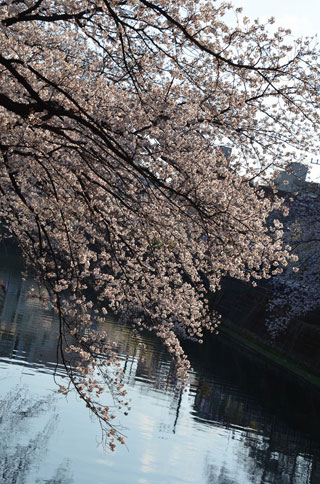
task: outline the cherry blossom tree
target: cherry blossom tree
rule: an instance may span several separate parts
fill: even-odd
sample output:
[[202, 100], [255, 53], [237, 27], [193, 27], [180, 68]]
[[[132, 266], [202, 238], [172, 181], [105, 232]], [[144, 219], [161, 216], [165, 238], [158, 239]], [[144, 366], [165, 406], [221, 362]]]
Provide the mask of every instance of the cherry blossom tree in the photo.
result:
[[[178, 377], [185, 378], [190, 364], [180, 344], [181, 334], [202, 341], [204, 329], [216, 330], [219, 319], [208, 306], [208, 295], [219, 288], [221, 277], [227, 274], [243, 280], [258, 280], [279, 272], [292, 258], [289, 247], [283, 247], [281, 226], [267, 227], [266, 220], [272, 210], [287, 210], [279, 196], [267, 197], [257, 183], [269, 180], [272, 167], [284, 167], [296, 157], [297, 150], [311, 150], [319, 129], [317, 74], [319, 70], [317, 51], [311, 40], [290, 41], [289, 31], [280, 29], [269, 35], [268, 25], [250, 21], [228, 3], [157, 0], [2, 0], [0, 4], [1, 144], [0, 213], [3, 225], [18, 241], [26, 259], [49, 290], [60, 319], [59, 347], [71, 384], [100, 420], [111, 449], [121, 437], [111, 423], [111, 409], [99, 402], [106, 384], [112, 393], [116, 407], [126, 409], [121, 366], [116, 357], [116, 348], [103, 331], [95, 330], [93, 325], [102, 321], [108, 311], [114, 311], [138, 328], [151, 330], [162, 340], [176, 361]], [[227, 13], [234, 15], [233, 25], [229, 27], [224, 18]], [[232, 156], [225, 156], [222, 146], [232, 147]], [[60, 391], [67, 393], [70, 386], [65, 384]]]
[[291, 200], [289, 218], [285, 224], [285, 240], [292, 246], [292, 251], [299, 259], [299, 270], [293, 270], [290, 266], [281, 274], [270, 281], [274, 294], [269, 301], [268, 306], [269, 315], [267, 319], [267, 327], [274, 338], [286, 329], [292, 319], [304, 316], [320, 308], [319, 296], [320, 292], [320, 222], [319, 218], [320, 208], [320, 191], [302, 192], [296, 197]]

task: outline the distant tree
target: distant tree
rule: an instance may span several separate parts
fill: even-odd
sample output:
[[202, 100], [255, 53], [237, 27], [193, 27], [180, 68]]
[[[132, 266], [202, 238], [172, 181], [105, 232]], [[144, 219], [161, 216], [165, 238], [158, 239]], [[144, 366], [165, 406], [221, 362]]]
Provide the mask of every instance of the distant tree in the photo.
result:
[[293, 269], [289, 266], [282, 274], [277, 276], [270, 281], [274, 292], [268, 304], [268, 311], [267, 326], [273, 337], [284, 331], [292, 319], [302, 317], [320, 308], [320, 222], [319, 218], [320, 210], [320, 193], [301, 193], [290, 202], [290, 214], [286, 222], [284, 238], [292, 248], [292, 253], [299, 258], [299, 268]]
[[[104, 333], [93, 329], [92, 324], [104, 320], [101, 311], [114, 310], [137, 327], [150, 329], [161, 339], [176, 360], [178, 376], [185, 378], [189, 365], [179, 340], [182, 334], [202, 341], [204, 328], [215, 330], [219, 319], [209, 312], [207, 293], [216, 291], [225, 274], [245, 280], [269, 277], [271, 268], [277, 274], [291, 258], [289, 248], [283, 248], [281, 228], [265, 226], [270, 211], [284, 209], [282, 199], [266, 197], [256, 183], [268, 179], [272, 166], [285, 167], [297, 150], [311, 149], [319, 130], [317, 75], [319, 68], [317, 53], [310, 40], [288, 41], [290, 31], [279, 29], [273, 34], [267, 33], [268, 24], [251, 23], [228, 3], [183, 1], [115, 0], [2, 0], [0, 4], [1, 139], [0, 214], [4, 225], [18, 240], [26, 259], [49, 289], [60, 319], [59, 347], [72, 384], [103, 424], [111, 449], [115, 446], [115, 430], [111, 423], [111, 410], [98, 402], [103, 389], [100, 378], [109, 385], [118, 407], [123, 407], [124, 392], [121, 381], [121, 370], [112, 344]], [[223, 17], [229, 11], [234, 13], [234, 26], [228, 26]], [[226, 157], [221, 146], [233, 146], [232, 157]], [[119, 366], [117, 376], [107, 372], [110, 365]], [[101, 307], [92, 306], [96, 298]]]

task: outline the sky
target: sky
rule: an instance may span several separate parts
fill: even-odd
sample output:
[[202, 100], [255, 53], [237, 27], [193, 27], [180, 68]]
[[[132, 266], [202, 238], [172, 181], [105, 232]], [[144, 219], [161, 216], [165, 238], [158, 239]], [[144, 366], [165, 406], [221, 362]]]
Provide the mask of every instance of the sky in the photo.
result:
[[232, 4], [236, 7], [243, 7], [243, 14], [252, 19], [258, 18], [261, 20], [266, 20], [272, 16], [275, 17], [276, 21], [279, 26], [287, 27], [291, 29], [293, 35], [300, 36], [309, 36], [320, 35], [320, 4], [319, 0], [263, 0], [232, 0]]
[[[320, 43], [320, 0], [230, 0], [235, 7], [243, 7], [243, 14], [252, 20], [258, 18], [262, 21], [267, 21], [271, 16], [275, 17], [276, 25], [288, 28], [290, 28], [294, 37], [309, 36], [317, 36]], [[308, 179], [320, 183], [320, 165], [310, 165]], [[320, 164], [320, 155], [319, 162]]]

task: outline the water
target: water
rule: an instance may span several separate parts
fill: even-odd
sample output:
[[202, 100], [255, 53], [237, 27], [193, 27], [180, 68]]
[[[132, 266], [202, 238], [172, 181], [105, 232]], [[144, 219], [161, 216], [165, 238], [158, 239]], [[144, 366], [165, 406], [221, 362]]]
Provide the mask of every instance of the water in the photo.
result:
[[129, 417], [121, 417], [128, 446], [120, 446], [115, 453], [106, 453], [100, 445], [100, 426], [90, 416], [83, 403], [73, 395], [66, 397], [58, 393], [53, 380], [53, 372], [64, 375], [64, 369], [56, 364], [57, 323], [52, 312], [44, 308], [38, 298], [29, 296], [33, 280], [22, 281], [18, 270], [19, 262], [12, 251], [0, 259], [0, 443], [0, 482], [7, 484], [83, 484], [270, 484], [320, 484], [320, 438], [319, 395], [315, 392], [221, 337], [214, 339], [209, 345], [191, 350], [194, 370], [190, 377], [190, 383], [184, 393], [176, 385], [173, 367], [164, 350], [149, 335], [135, 339], [127, 327], [121, 327], [111, 320], [105, 328], [120, 345], [120, 354], [125, 370], [125, 379], [132, 405]]

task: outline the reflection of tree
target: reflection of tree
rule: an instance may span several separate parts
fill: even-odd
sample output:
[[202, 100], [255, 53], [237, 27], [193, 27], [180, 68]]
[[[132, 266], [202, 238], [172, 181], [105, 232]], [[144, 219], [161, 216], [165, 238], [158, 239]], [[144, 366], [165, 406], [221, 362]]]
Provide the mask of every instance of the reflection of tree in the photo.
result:
[[[274, 484], [318, 484], [319, 480], [311, 476], [319, 474], [320, 456], [320, 449], [318, 443], [316, 447], [309, 437], [291, 427], [285, 420], [268, 411], [260, 402], [253, 399], [249, 399], [248, 394], [242, 392], [235, 386], [213, 383], [212, 378], [200, 376], [196, 391], [194, 403], [194, 418], [199, 421], [211, 422], [213, 426], [222, 426], [230, 431], [231, 438], [238, 441], [236, 453], [238, 464], [243, 466], [248, 477], [248, 483], [261, 484], [265, 483]], [[208, 483], [220, 484], [229, 482], [227, 478], [221, 474], [221, 469], [215, 467], [208, 463], [206, 471]]]
[[206, 480], [206, 484], [235, 484], [234, 480], [228, 476], [228, 465], [225, 460], [220, 468], [208, 462], [207, 458], [206, 460], [205, 470]]
[[10, 271], [0, 270], [0, 280], [5, 284], [5, 292], [0, 288], [0, 356], [12, 358], [14, 355], [25, 359], [30, 362], [56, 362], [56, 343], [58, 336], [58, 326], [54, 312], [44, 305], [46, 302], [41, 291], [32, 279], [22, 280], [21, 275]]
[[[67, 461], [64, 465], [62, 464], [58, 467], [56, 471], [54, 476], [50, 479], [46, 479], [46, 484], [70, 484], [74, 482], [72, 478], [68, 477], [68, 473], [69, 473], [67, 466], [68, 466], [68, 462]], [[37, 479], [36, 484], [43, 482], [41, 481]]]
[[123, 366], [126, 382], [133, 386], [137, 382], [142, 381], [151, 388], [163, 391], [171, 391], [177, 384], [176, 372], [175, 367], [167, 352], [155, 337], [148, 333], [138, 334], [132, 331], [130, 326], [115, 324], [115, 321], [110, 320], [101, 325], [101, 329], [105, 330], [108, 334], [109, 338], [117, 341], [117, 348], [120, 358], [124, 361]]
[[313, 481], [311, 478], [319, 464], [319, 448], [312, 447], [312, 444], [304, 439], [302, 435], [287, 431], [282, 428], [281, 423], [275, 420], [267, 436], [259, 441], [259, 445], [256, 444], [255, 439], [249, 438], [247, 434], [243, 440], [247, 455], [247, 468], [251, 476], [261, 475], [261, 480], [252, 482], [276, 484], [316, 484], [320, 481]]
[[[38, 422], [34, 422], [34, 419], [44, 418], [54, 403], [52, 396], [35, 400], [31, 397], [20, 386], [9, 392], [1, 402], [0, 413], [0, 436], [1, 440], [0, 457], [0, 467], [1, 471], [0, 480], [6, 484], [24, 484], [29, 481], [30, 474], [37, 469], [40, 462], [47, 450], [47, 443], [55, 428], [57, 417], [53, 412], [43, 426], [37, 426]], [[52, 478], [45, 481], [49, 484], [70, 484], [74, 481], [68, 475], [67, 463], [59, 465]], [[40, 483], [41, 481], [37, 479], [34, 483]]]
[[[315, 455], [310, 454], [297, 451], [293, 452], [290, 448], [279, 451], [274, 450], [271, 435], [271, 438], [259, 436], [255, 436], [246, 431], [238, 431], [234, 438], [238, 441], [236, 451], [236, 455], [233, 455], [233, 449], [227, 449], [224, 461], [220, 464], [212, 463], [212, 459], [208, 455], [206, 460], [205, 467], [206, 484], [233, 484], [243, 482], [247, 484], [317, 484], [320, 482], [319, 477], [319, 458]], [[246, 476], [245, 481], [241, 480], [235, 476], [239, 475], [236, 469], [241, 469]], [[299, 448], [302, 449], [303, 445]]]
[[215, 422], [226, 427], [234, 426], [244, 427], [251, 426], [252, 422], [259, 420], [259, 409], [248, 400], [248, 395], [242, 395], [233, 388], [218, 384], [213, 384], [212, 380], [205, 377], [200, 376], [198, 385], [196, 391], [195, 401], [194, 405], [196, 414], [199, 418]]

